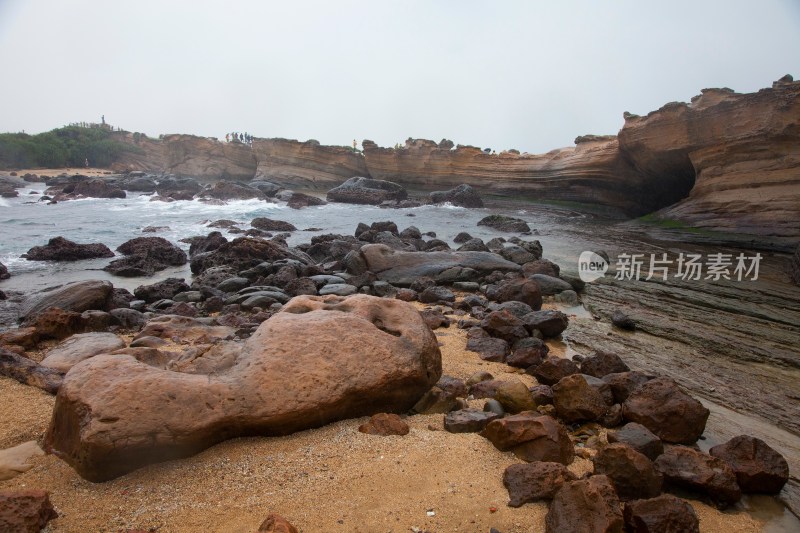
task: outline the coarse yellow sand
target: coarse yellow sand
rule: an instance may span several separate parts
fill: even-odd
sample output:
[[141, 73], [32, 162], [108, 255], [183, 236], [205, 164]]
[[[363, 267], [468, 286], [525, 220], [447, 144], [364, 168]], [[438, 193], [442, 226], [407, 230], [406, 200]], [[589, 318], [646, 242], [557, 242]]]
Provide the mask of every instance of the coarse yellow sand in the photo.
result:
[[[60, 517], [49, 524], [47, 532], [114, 532], [135, 529], [167, 532], [255, 532], [268, 513], [277, 511], [305, 533], [326, 532], [396, 533], [413, 531], [486, 533], [493, 527], [503, 533], [544, 531], [545, 503], [528, 504], [516, 509], [507, 506], [508, 496], [501, 479], [506, 466], [520, 461], [510, 453], [500, 452], [478, 434], [452, 434], [443, 430], [443, 415], [419, 415], [406, 418], [411, 428], [409, 435], [384, 437], [359, 433], [357, 428], [366, 418], [345, 421], [279, 438], [242, 438], [221, 443], [191, 458], [146, 467], [112, 481], [96, 484], [83, 480], [67, 464], [51, 455], [31, 458], [35, 468], [11, 480], [0, 482], [0, 488], [34, 488], [48, 490]], [[31, 439], [42, 441], [55, 398], [41, 391], [0, 377], [0, 448], [7, 448]], [[488, 371], [500, 379], [519, 379], [531, 386], [534, 379], [505, 365], [481, 361], [476, 354], [465, 350], [466, 333], [453, 326], [435, 331], [441, 343], [444, 373], [464, 380], [477, 371]], [[720, 511], [696, 501], [690, 501], [701, 519], [701, 532], [758, 532], [762, 526], [743, 511]], [[569, 468], [579, 475], [591, 469], [591, 461], [579, 458]], [[470, 405], [481, 406], [483, 401], [472, 401]]]

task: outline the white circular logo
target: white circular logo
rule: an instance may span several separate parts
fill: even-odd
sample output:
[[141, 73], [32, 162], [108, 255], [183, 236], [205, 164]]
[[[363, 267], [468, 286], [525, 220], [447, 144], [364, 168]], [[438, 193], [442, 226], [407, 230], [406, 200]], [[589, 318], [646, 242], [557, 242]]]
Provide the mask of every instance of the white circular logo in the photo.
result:
[[588, 283], [603, 277], [608, 269], [608, 262], [601, 256], [591, 251], [585, 251], [580, 254], [578, 264], [578, 272], [581, 280]]

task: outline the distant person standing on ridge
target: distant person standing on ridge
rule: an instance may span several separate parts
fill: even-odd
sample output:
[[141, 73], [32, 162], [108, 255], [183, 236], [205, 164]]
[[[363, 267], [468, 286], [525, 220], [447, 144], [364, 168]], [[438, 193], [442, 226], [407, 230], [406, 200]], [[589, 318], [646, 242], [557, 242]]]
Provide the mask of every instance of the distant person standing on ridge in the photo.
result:
[[227, 132], [225, 138], [226, 139], [226, 143], [229, 142], [229, 135]]
[[357, 149], [357, 142], [354, 138], [352, 145], [353, 145], [353, 151], [355, 152]]
[[87, 157], [85, 160], [85, 167], [88, 168], [89, 166], [89, 162]]

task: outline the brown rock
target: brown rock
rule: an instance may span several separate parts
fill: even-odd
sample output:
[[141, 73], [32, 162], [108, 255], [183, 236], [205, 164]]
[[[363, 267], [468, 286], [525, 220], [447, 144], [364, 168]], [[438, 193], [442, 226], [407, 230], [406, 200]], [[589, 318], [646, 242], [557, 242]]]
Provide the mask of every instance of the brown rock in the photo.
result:
[[613, 373], [607, 374], [602, 377], [603, 381], [609, 384], [614, 398], [615, 403], [623, 403], [634, 390], [650, 379], [647, 375], [637, 371], [629, 371], [631, 372]]
[[526, 372], [533, 375], [539, 383], [552, 386], [566, 376], [579, 373], [578, 366], [571, 360], [554, 356], [548, 356], [541, 364], [533, 368], [529, 368]]
[[511, 366], [522, 368], [527, 368], [541, 364], [549, 352], [549, 348], [542, 340], [535, 337], [526, 337], [515, 342], [512, 348], [512, 352], [510, 356], [506, 358], [506, 363]]
[[486, 373], [490, 378], [477, 381], [470, 386], [469, 393], [474, 399], [491, 398], [496, 398], [498, 388], [510, 382], [491, 378], [491, 374]]
[[96, 356], [71, 370], [59, 392], [45, 442], [48, 449], [72, 465], [83, 478], [95, 481], [108, 480], [150, 463], [191, 455], [220, 441], [241, 435], [282, 435], [343, 419], [383, 412], [407, 412], [441, 376], [441, 358], [435, 337], [412, 306], [396, 300], [357, 295], [348, 298], [297, 296], [257, 329], [244, 344], [236, 362], [228, 369], [208, 375], [188, 374], [157, 369], [123, 355]]
[[492, 362], [504, 362], [510, 351], [508, 343], [504, 339], [489, 337], [473, 337], [468, 339], [466, 346], [467, 350], [478, 353], [481, 359]]
[[33, 457], [45, 455], [43, 451], [35, 441], [29, 441], [8, 449], [0, 450], [0, 481], [5, 481], [13, 478], [33, 468], [33, 464], [29, 463]]
[[619, 500], [609, 479], [602, 475], [596, 475], [589, 478], [565, 483], [555, 495], [545, 519], [545, 532], [550, 533], [624, 533], [624, 523]]
[[5, 489], [0, 491], [0, 531], [12, 533], [38, 533], [45, 528], [49, 521], [59, 517], [49, 500], [49, 494], [42, 490], [24, 490], [18, 491]]
[[257, 217], [250, 222], [252, 227], [266, 231], [287, 232], [297, 231], [297, 229], [293, 224], [283, 221], [270, 219], [265, 217]]
[[623, 404], [623, 415], [626, 420], [641, 423], [665, 442], [688, 444], [694, 443], [703, 433], [710, 412], [700, 402], [682, 391], [671, 378], [662, 377], [648, 381], [636, 389]]
[[525, 278], [516, 278], [511, 280], [505, 280], [495, 285], [490, 285], [486, 291], [486, 297], [490, 300], [501, 303], [509, 301], [518, 301], [529, 305], [532, 309], [537, 310], [541, 309], [542, 301], [542, 296], [540, 287], [536, 282]]
[[493, 443], [495, 447], [502, 451], [512, 450], [520, 459], [530, 462], [537, 461], [559, 462], [566, 465], [571, 463], [574, 459], [574, 448], [566, 430], [558, 421], [549, 416], [543, 416], [533, 412], [524, 412], [490, 422], [481, 434]]
[[507, 504], [511, 507], [519, 507], [526, 503], [530, 503], [541, 500], [551, 500], [557, 491], [568, 481], [573, 481], [575, 477], [563, 464], [552, 462], [544, 462], [538, 461], [531, 463], [513, 464], [506, 468], [503, 475], [503, 484], [508, 491], [510, 500]]
[[298, 529], [281, 516], [275, 513], [271, 513], [259, 527], [257, 533], [299, 533]]
[[441, 414], [450, 412], [458, 406], [459, 402], [454, 393], [442, 389], [438, 386], [433, 386], [427, 391], [411, 409], [412, 413], [425, 414]]
[[224, 243], [212, 251], [205, 254], [199, 254], [192, 258], [190, 265], [193, 274], [200, 274], [213, 267], [227, 266], [239, 271], [253, 267], [263, 262], [272, 262], [282, 259], [295, 259], [307, 265], [312, 261], [305, 255], [274, 242], [250, 237], [240, 237], [228, 242]]
[[593, 461], [595, 474], [600, 474], [608, 476], [620, 499], [624, 501], [642, 498], [651, 498], [657, 496], [661, 493], [662, 483], [661, 473], [657, 472], [652, 462], [644, 455], [623, 444], [609, 444], [599, 450]]
[[233, 328], [226, 326], [210, 326], [196, 318], [174, 315], [162, 315], [153, 318], [147, 322], [144, 328], [134, 337], [134, 341], [148, 337], [153, 337], [168, 340], [178, 339], [182, 344], [210, 344], [233, 337], [235, 332]]
[[511, 344], [519, 340], [530, 336], [524, 326], [522, 321], [507, 310], [489, 312], [481, 322], [481, 328], [485, 330], [490, 336], [503, 339]]
[[149, 276], [170, 266], [181, 266], [187, 262], [187, 256], [184, 251], [172, 243], [161, 237], [138, 237], [125, 242], [117, 247], [117, 251], [122, 253], [125, 257], [110, 262], [104, 269], [112, 274], [127, 277]]
[[709, 454], [724, 461], [734, 471], [739, 487], [746, 493], [763, 493], [778, 494], [789, 479], [789, 469], [787, 461], [784, 457], [761, 440], [751, 436], [741, 435], [731, 439], [727, 442], [713, 447], [709, 450]]
[[596, 420], [607, 411], [608, 407], [600, 393], [588, 384], [585, 378], [579, 374], [573, 374], [563, 378], [552, 386], [553, 394], [553, 401], [558, 417], [569, 423]]
[[358, 430], [363, 433], [374, 435], [386, 436], [395, 435], [401, 436], [409, 433], [409, 426], [401, 417], [393, 413], [379, 413], [371, 416], [368, 422], [359, 426]]
[[91, 332], [71, 336], [49, 351], [41, 362], [41, 366], [53, 369], [64, 374], [75, 365], [81, 361], [102, 353], [110, 353], [126, 346], [125, 342], [115, 334], [104, 332]]
[[624, 514], [625, 525], [629, 533], [700, 533], [699, 521], [693, 508], [689, 503], [672, 495], [665, 494], [654, 498], [637, 500], [625, 503]]
[[705, 494], [721, 508], [734, 504], [741, 498], [741, 491], [736, 481], [736, 476], [729, 466], [722, 460], [684, 446], [674, 446], [669, 448], [655, 460], [655, 468], [662, 474], [665, 484], [695, 491]]
[[590, 356], [585, 358], [581, 363], [580, 367], [582, 373], [599, 378], [605, 377], [605, 375], [630, 371], [629, 367], [625, 364], [619, 356], [610, 352], [598, 351]]
[[27, 259], [37, 261], [72, 261], [96, 258], [105, 258], [114, 256], [114, 252], [104, 245], [99, 243], [93, 244], [79, 244], [68, 240], [63, 237], [56, 237], [49, 240], [47, 245], [33, 247], [26, 253], [21, 256]]
[[654, 434], [643, 425], [633, 422], [629, 422], [619, 429], [615, 431], [609, 431], [607, 435], [609, 443], [620, 443], [628, 446], [647, 457], [653, 462], [665, 450], [662, 441]]
[[387, 181], [371, 179], [360, 176], [352, 177], [340, 185], [328, 191], [326, 197], [327, 201], [355, 204], [377, 205], [387, 201], [400, 201], [408, 198], [408, 193], [403, 187], [395, 183]]
[[113, 286], [109, 281], [88, 280], [67, 284], [55, 289], [33, 295], [22, 302], [19, 314], [21, 320], [30, 319], [51, 307], [59, 308], [66, 311], [80, 312], [92, 309], [104, 309], [112, 294]]
[[37, 338], [40, 340], [47, 339], [61, 339], [76, 333], [84, 332], [86, 329], [86, 322], [80, 313], [70, 311], [66, 311], [60, 308], [51, 307], [45, 310], [23, 322], [23, 326], [29, 326], [35, 328]]
[[446, 430], [452, 433], [457, 433], [478, 432], [484, 429], [488, 423], [501, 417], [499, 414], [477, 409], [468, 408], [450, 412], [445, 415], [444, 422], [444, 426]]
[[500, 403], [506, 412], [514, 414], [524, 411], [532, 411], [536, 409], [536, 404], [531, 393], [526, 385], [519, 381], [504, 382], [498, 387], [494, 398]]

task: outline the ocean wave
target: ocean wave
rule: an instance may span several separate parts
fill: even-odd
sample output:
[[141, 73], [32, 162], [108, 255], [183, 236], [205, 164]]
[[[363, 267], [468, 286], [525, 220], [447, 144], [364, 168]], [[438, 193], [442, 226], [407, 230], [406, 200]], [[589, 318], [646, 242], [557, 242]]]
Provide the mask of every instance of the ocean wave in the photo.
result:
[[10, 203], [4, 198], [0, 198], [0, 207], [10, 207]]

